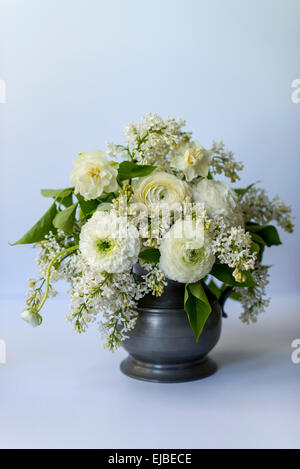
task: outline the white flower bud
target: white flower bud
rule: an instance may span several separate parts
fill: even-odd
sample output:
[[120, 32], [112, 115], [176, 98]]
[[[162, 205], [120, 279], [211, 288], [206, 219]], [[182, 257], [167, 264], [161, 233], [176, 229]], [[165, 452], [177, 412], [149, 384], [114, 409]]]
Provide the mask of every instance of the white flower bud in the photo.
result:
[[42, 322], [42, 317], [36, 312], [31, 309], [25, 309], [21, 314], [21, 318], [32, 326], [35, 327], [40, 326]]

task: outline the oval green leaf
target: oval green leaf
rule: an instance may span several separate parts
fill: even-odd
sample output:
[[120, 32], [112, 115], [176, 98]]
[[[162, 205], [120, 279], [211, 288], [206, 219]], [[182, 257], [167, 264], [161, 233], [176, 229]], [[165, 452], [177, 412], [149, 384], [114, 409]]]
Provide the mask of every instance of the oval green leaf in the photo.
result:
[[54, 202], [48, 210], [44, 215], [22, 238], [12, 245], [25, 244], [30, 244], [35, 243], [41, 241], [46, 237], [44, 236], [50, 232], [50, 231], [55, 232], [55, 229], [53, 225], [53, 221], [57, 213], [56, 203]]

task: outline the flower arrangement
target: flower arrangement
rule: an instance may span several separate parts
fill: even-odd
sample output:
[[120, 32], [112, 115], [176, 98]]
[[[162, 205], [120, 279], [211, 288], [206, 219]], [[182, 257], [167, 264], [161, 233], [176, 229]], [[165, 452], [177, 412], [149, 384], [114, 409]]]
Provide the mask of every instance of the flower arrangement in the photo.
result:
[[[122, 145], [108, 144], [106, 153], [99, 150], [79, 154], [71, 174], [71, 187], [59, 190], [42, 189], [42, 196], [54, 199], [51, 206], [41, 219], [15, 244], [34, 244], [39, 250], [37, 261], [39, 275], [37, 279], [29, 279], [27, 306], [20, 317], [35, 327], [42, 323], [40, 312], [47, 298], [57, 294], [52, 284], [64, 278], [70, 285], [71, 311], [67, 318], [80, 334], [101, 315], [100, 328], [106, 339], [106, 348], [113, 350], [120, 345], [134, 327], [138, 316], [137, 307], [139, 299], [150, 293], [158, 297], [162, 295], [168, 280], [185, 283], [184, 307], [197, 341], [211, 311], [203, 283], [218, 297], [226, 295], [242, 303], [243, 311], [241, 318], [244, 323], [255, 322], [259, 313], [265, 309], [269, 302], [265, 295], [269, 267], [262, 264], [264, 248], [281, 244], [277, 229], [270, 223], [275, 222], [288, 233], [293, 231], [291, 209], [276, 195], [271, 201], [264, 190], [252, 184], [245, 188], [234, 188], [215, 177], [222, 174], [235, 184], [244, 165], [234, 160], [232, 152], [226, 150], [222, 142], [215, 142], [207, 150], [184, 129], [185, 121], [171, 118], [164, 120], [155, 114], [146, 114], [140, 123], [131, 123], [125, 127], [126, 143]], [[134, 267], [137, 262], [145, 268], [145, 275], [136, 275]]]

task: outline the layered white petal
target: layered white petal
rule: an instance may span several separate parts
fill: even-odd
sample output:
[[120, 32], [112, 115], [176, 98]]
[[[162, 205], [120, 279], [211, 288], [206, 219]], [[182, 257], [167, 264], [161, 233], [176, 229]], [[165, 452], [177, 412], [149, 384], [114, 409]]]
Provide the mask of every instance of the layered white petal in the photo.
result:
[[203, 203], [209, 217], [213, 218], [220, 215], [223, 216], [225, 222], [230, 226], [244, 226], [244, 220], [238, 196], [232, 188], [226, 182], [220, 181], [203, 179], [193, 186], [193, 197], [196, 202]]
[[181, 203], [191, 194], [188, 184], [171, 174], [161, 171], [156, 171], [148, 176], [139, 179], [134, 185], [134, 202], [142, 203], [149, 207], [154, 204], [162, 204], [170, 206], [174, 204]]
[[105, 212], [97, 211], [87, 223], [83, 227], [81, 231], [79, 247], [83, 257], [94, 270], [100, 272], [119, 273], [127, 271], [137, 262], [140, 249], [139, 233], [136, 227], [125, 219], [118, 216], [113, 212]]
[[118, 165], [112, 161], [108, 161], [105, 154], [101, 150], [97, 150], [90, 153], [79, 153], [78, 158], [73, 162], [74, 168], [71, 173], [71, 182], [75, 187], [75, 191], [79, 193], [83, 196], [85, 200], [95, 199], [101, 196], [102, 192], [113, 192], [118, 189], [117, 178], [118, 171], [117, 169]]
[[212, 159], [211, 153], [204, 149], [200, 143], [196, 141], [193, 141], [179, 146], [172, 154], [170, 162], [171, 166], [181, 170], [184, 174], [188, 182], [199, 176], [207, 177], [209, 169], [210, 164]]
[[207, 231], [205, 231], [202, 224], [191, 220], [178, 220], [172, 227], [162, 240], [160, 247], [161, 256], [159, 265], [161, 270], [169, 279], [184, 283], [193, 283], [205, 277], [210, 271], [215, 261], [215, 257], [212, 251], [211, 244], [211, 239]]

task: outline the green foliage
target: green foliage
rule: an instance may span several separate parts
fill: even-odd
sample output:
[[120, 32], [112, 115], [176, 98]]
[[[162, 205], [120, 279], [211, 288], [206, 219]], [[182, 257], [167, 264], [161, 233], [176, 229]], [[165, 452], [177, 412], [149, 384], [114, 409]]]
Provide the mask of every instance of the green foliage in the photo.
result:
[[210, 314], [212, 309], [204, 290], [201, 281], [191, 284], [186, 284], [185, 289], [184, 304], [184, 308], [186, 312], [191, 326], [197, 342], [203, 329], [206, 322]]
[[235, 280], [232, 274], [233, 270], [233, 269], [229, 267], [225, 264], [219, 264], [215, 263], [210, 273], [214, 277], [228, 285], [239, 287], [252, 287], [256, 286], [256, 284], [253, 279], [251, 274], [249, 270], [244, 272], [246, 276], [247, 277], [245, 282], [240, 283]]
[[45, 237], [50, 231], [55, 232], [55, 228], [53, 225], [53, 221], [57, 213], [56, 203], [54, 202], [44, 215], [39, 220], [22, 238], [12, 245], [23, 244], [30, 244], [42, 241]]
[[139, 165], [135, 163], [129, 161], [125, 161], [121, 163], [120, 163], [118, 171], [118, 177], [120, 180], [124, 180], [133, 178], [138, 177], [143, 177], [148, 175], [151, 174], [156, 167], [155, 166], [147, 165]]
[[76, 210], [78, 205], [78, 202], [77, 202], [64, 210], [57, 213], [53, 221], [53, 224], [56, 228], [61, 230], [69, 234], [72, 234], [76, 214]]
[[68, 188], [64, 189], [42, 189], [41, 192], [42, 195], [47, 198], [53, 198], [59, 203], [67, 207], [71, 206], [73, 202], [73, 192], [74, 188]]
[[159, 249], [153, 248], [147, 248], [140, 252], [139, 257], [141, 259], [146, 262], [153, 263], [158, 263], [160, 259], [160, 253]]
[[242, 197], [256, 184], [258, 184], [256, 183], [260, 181], [258, 181], [249, 185], [245, 188], [238, 188], [234, 189], [236, 193]]
[[83, 217], [87, 217], [86, 218], [92, 215], [95, 211], [100, 203], [100, 201], [98, 200], [90, 200], [86, 201], [78, 192], [76, 195], [76, 196], [78, 200]]
[[234, 300], [237, 301], [241, 301], [241, 294], [239, 292], [233, 291], [230, 295], [230, 297], [229, 298]]
[[[213, 279], [211, 279], [208, 285], [207, 285], [211, 292], [215, 295], [218, 300], [227, 286], [223, 283], [220, 287], [215, 283]], [[236, 301], [240, 301], [241, 297], [240, 293], [233, 291], [230, 295], [229, 297], [232, 299]]]
[[[253, 234], [257, 237], [258, 236], [265, 242], [263, 243], [269, 247], [270, 247], [274, 245], [278, 245], [282, 244], [278, 233], [277, 229], [272, 225], [263, 226], [255, 224], [247, 224], [246, 226], [246, 230], [250, 232], [252, 236]], [[255, 241], [253, 237], [251, 238]]]

